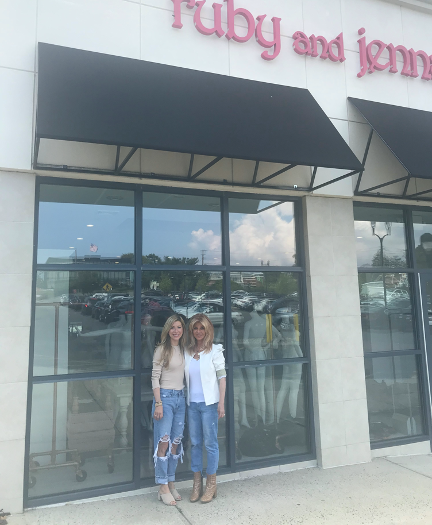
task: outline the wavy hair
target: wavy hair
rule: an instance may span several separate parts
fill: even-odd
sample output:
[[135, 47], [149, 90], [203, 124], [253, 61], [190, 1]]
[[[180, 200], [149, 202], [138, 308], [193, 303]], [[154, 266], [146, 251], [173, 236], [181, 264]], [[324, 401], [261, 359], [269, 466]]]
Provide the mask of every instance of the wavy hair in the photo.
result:
[[175, 322], [180, 322], [182, 327], [183, 332], [181, 337], [179, 341], [180, 351], [183, 357], [184, 353], [186, 330], [185, 324], [183, 319], [179, 314], [174, 314], [167, 319], [164, 325], [161, 336], [161, 343], [157, 346], [162, 347], [162, 352], [160, 362], [166, 369], [168, 367], [172, 357], [173, 352], [169, 332]]
[[214, 329], [213, 325], [210, 320], [205, 314], [199, 313], [191, 317], [188, 324], [188, 332], [187, 347], [188, 351], [191, 355], [194, 353], [194, 349], [196, 345], [196, 340], [193, 334], [193, 329], [195, 325], [199, 322], [204, 326], [205, 330], [205, 335], [203, 347], [203, 352], [208, 353], [211, 351], [214, 337]]

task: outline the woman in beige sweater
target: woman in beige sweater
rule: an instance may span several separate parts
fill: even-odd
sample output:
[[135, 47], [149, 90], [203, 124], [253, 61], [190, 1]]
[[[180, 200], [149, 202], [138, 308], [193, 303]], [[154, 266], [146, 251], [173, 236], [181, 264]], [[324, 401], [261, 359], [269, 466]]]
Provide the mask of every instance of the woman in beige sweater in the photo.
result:
[[179, 458], [183, 461], [183, 447], [182, 443], [185, 415], [184, 378], [185, 361], [184, 356], [184, 343], [185, 325], [183, 319], [175, 313], [166, 322], [162, 332], [160, 345], [156, 348], [153, 359], [152, 382], [154, 397], [153, 405], [154, 431], [154, 442], [155, 446], [154, 457], [156, 483], [160, 485], [158, 497], [164, 504], [174, 506], [181, 498], [174, 485], [175, 473]]

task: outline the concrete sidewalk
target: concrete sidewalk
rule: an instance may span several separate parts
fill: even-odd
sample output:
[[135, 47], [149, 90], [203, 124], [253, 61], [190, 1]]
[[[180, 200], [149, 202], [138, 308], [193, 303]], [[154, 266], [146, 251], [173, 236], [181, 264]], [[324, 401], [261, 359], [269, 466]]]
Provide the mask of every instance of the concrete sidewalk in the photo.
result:
[[10, 525], [218, 525], [234, 524], [239, 525], [305, 525], [326, 524], [343, 525], [432, 524], [432, 455], [375, 459], [373, 463], [325, 470], [314, 468], [251, 478], [245, 480], [219, 483], [217, 500], [205, 505], [199, 503], [191, 504], [188, 500], [189, 489], [179, 490], [184, 499], [176, 508], [170, 508], [157, 501], [155, 493], [95, 501], [82, 504], [71, 504], [28, 511], [23, 515], [12, 516], [9, 520]]

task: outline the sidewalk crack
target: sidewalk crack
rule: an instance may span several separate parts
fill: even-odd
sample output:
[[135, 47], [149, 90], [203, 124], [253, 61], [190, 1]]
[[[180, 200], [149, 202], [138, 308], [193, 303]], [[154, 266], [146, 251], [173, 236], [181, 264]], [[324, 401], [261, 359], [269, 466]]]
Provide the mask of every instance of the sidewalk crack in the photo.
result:
[[181, 508], [178, 507], [180, 506], [176, 506], [177, 511], [178, 511], [185, 522], [189, 525], [193, 525], [193, 524], [185, 515]]
[[422, 473], [405, 466], [398, 463], [396, 463], [387, 458], [382, 458], [384, 459], [392, 464], [400, 467], [412, 472], [420, 475], [429, 479], [432, 479], [432, 476]]

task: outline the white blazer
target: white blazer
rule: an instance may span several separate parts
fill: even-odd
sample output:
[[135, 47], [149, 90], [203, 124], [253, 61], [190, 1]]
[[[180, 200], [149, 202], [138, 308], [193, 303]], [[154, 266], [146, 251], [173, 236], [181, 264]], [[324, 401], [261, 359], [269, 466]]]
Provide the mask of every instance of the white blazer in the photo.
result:
[[[207, 353], [201, 353], [199, 359], [201, 379], [206, 406], [219, 402], [219, 389], [218, 380], [226, 376], [225, 365], [225, 359], [223, 353], [223, 346], [219, 344], [213, 344], [211, 352]], [[190, 363], [193, 358], [186, 349], [185, 356], [185, 374], [187, 390], [187, 395], [186, 400], [188, 405], [190, 404], [189, 385], [189, 367]]]

